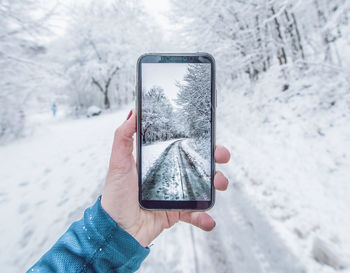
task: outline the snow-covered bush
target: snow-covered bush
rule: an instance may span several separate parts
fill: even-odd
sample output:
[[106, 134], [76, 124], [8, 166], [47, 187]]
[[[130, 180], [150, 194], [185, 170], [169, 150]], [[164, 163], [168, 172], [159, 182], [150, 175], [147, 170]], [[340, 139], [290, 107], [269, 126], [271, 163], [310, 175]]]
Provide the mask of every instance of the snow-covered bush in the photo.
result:
[[92, 106], [90, 106], [87, 110], [87, 117], [91, 117], [100, 115], [102, 112], [102, 110], [98, 107], [94, 105]]

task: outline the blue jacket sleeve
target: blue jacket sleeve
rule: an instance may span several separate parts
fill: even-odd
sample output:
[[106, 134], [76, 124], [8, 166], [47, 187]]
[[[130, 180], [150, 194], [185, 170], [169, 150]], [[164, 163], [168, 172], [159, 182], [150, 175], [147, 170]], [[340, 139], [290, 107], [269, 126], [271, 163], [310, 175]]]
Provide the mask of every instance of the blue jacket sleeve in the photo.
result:
[[118, 226], [116, 222], [102, 209], [99, 198], [96, 203], [91, 207], [85, 210], [84, 217], [80, 220], [72, 224], [68, 230], [63, 235], [45, 255], [32, 267], [27, 272], [132, 272], [136, 271], [149, 252], [149, 248], [144, 248], [128, 233]]

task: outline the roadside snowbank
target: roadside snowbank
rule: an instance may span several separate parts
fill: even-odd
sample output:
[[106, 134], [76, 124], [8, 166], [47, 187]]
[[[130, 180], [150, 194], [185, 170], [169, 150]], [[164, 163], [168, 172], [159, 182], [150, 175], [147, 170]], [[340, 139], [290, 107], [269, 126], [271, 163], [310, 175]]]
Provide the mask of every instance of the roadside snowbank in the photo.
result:
[[[321, 73], [317, 76], [310, 74], [292, 81], [288, 90], [282, 93], [283, 81], [278, 77], [278, 73], [272, 69], [254, 86], [247, 86], [238, 82], [229, 96], [222, 96], [218, 104], [218, 142], [230, 146], [232, 154], [231, 169], [235, 183], [240, 185], [250, 194], [251, 199], [273, 225], [282, 237], [311, 272], [335, 272], [333, 267], [321, 265], [312, 258], [312, 247], [316, 237], [335, 244], [345, 262], [350, 260], [350, 219], [349, 215], [350, 201], [350, 91], [350, 86], [343, 75]], [[350, 272], [349, 268], [342, 272]]]
[[[200, 153], [197, 148], [197, 145], [195, 144], [195, 140], [191, 139], [187, 139], [182, 142], [182, 146], [184, 150], [192, 161], [196, 164], [194, 165], [199, 167], [197, 169], [203, 177], [210, 177], [211, 166], [210, 165], [210, 153], [205, 157], [203, 157]], [[210, 143], [203, 143], [203, 139], [201, 142], [202, 146], [206, 147], [210, 147]], [[210, 148], [206, 149], [210, 152]], [[202, 152], [205, 149], [201, 149]]]
[[159, 157], [169, 145], [178, 140], [179, 139], [173, 139], [166, 141], [158, 142], [142, 146], [142, 177], [144, 178], [146, 175], [148, 171]]

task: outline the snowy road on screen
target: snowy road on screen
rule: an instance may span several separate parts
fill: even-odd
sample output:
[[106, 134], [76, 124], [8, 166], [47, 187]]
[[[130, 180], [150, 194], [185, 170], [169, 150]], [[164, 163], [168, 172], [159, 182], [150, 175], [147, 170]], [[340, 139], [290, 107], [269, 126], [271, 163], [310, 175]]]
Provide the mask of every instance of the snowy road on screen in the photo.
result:
[[167, 147], [147, 173], [143, 183], [143, 199], [162, 200], [206, 200], [210, 199], [210, 177], [205, 175], [203, 171], [199, 170], [199, 166], [195, 163], [193, 159], [181, 144], [187, 140], [178, 140], [173, 142]]

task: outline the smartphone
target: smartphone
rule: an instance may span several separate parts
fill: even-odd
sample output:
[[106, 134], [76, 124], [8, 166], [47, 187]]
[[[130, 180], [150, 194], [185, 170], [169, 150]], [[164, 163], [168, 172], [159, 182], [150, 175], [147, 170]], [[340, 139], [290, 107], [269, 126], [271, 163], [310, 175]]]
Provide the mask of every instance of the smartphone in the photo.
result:
[[144, 54], [138, 59], [137, 68], [137, 163], [139, 190], [139, 203], [142, 208], [152, 210], [207, 210], [213, 206], [215, 191], [213, 184], [215, 169], [214, 153], [215, 145], [215, 119], [216, 99], [215, 76], [215, 62], [213, 57], [207, 53], [179, 54]]

